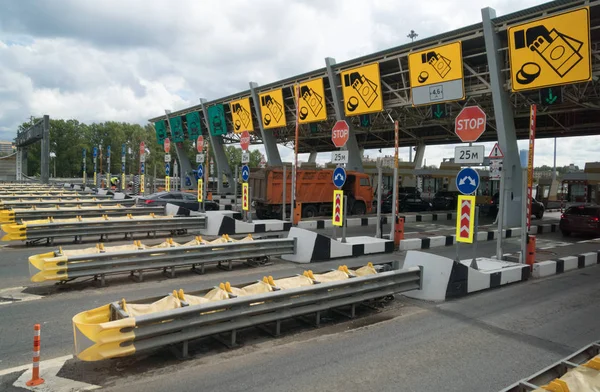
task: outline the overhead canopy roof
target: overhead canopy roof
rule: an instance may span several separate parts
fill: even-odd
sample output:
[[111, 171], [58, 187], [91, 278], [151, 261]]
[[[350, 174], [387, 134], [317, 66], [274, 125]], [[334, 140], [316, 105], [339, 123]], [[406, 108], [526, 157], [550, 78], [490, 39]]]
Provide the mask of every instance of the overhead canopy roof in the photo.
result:
[[[385, 148], [394, 146], [394, 128], [392, 120], [398, 120], [400, 125], [400, 147], [424, 143], [428, 145], [460, 143], [454, 132], [454, 119], [464, 106], [479, 105], [487, 114], [487, 129], [478, 141], [495, 141], [497, 138], [482, 23], [473, 25], [337, 64], [332, 68], [337, 76], [344, 70], [375, 62], [379, 62], [384, 111], [370, 115], [370, 125], [361, 127], [359, 116], [348, 118], [355, 130], [359, 146], [363, 148]], [[533, 20], [555, 12], [575, 9], [585, 5], [590, 5], [590, 25], [593, 78], [591, 82], [568, 85], [561, 88], [563, 102], [547, 106], [539, 105], [536, 138], [595, 135], [600, 133], [600, 1], [581, 1], [559, 0], [495, 18], [493, 22], [499, 33], [505, 65], [502, 70], [510, 81], [510, 70], [508, 65], [507, 30], [509, 26]], [[411, 102], [408, 57], [409, 53], [458, 40], [462, 41], [462, 47], [466, 100], [445, 104], [446, 115], [438, 119], [432, 114], [432, 106], [413, 107]], [[301, 125], [299, 132], [299, 152], [322, 152], [336, 149], [331, 141], [331, 129], [336, 120], [331, 91], [325, 67], [316, 70], [258, 87], [258, 94], [282, 87], [287, 122], [287, 126], [272, 130], [278, 143], [293, 145], [295, 129], [295, 109], [293, 93], [293, 86], [297, 83], [320, 77], [324, 79], [327, 120], [319, 123]], [[528, 138], [529, 126], [529, 107], [531, 103], [540, 103], [539, 90], [522, 93], [511, 93], [510, 99], [514, 109], [517, 138], [522, 139]], [[229, 133], [223, 137], [224, 143], [239, 143], [239, 135], [234, 134], [228, 102], [250, 96], [250, 89], [208, 102], [207, 106], [224, 103]], [[254, 108], [255, 103], [251, 101], [255, 131], [252, 135], [252, 144], [262, 143]], [[173, 112], [170, 116], [182, 116], [193, 111], [201, 111], [201, 105]], [[148, 120], [154, 122], [167, 119], [165, 114]]]

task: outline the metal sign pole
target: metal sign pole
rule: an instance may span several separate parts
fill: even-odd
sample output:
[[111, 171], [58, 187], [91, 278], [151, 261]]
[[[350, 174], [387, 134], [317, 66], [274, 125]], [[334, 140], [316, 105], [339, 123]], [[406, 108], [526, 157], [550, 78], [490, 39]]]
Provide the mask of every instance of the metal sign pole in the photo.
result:
[[393, 175], [394, 173], [393, 186], [392, 209], [392, 214], [390, 234], [390, 240], [394, 240], [395, 228], [396, 219], [399, 212], [398, 191], [398, 186], [399, 148], [399, 124], [397, 120], [394, 123], [395, 148], [394, 157], [394, 168]]
[[503, 169], [500, 174], [500, 186], [499, 193], [497, 217], [498, 229], [497, 228], [498, 235], [496, 247], [496, 256], [497, 260], [503, 260], [502, 241], [502, 237], [504, 221], [505, 192], [504, 188], [505, 178], [505, 174]]
[[[524, 191], [522, 192], [521, 201], [521, 205], [522, 211], [521, 215], [522, 219], [521, 236], [521, 253], [520, 262], [524, 264], [526, 259], [527, 241], [528, 232], [527, 223], [527, 197]], [[527, 188], [527, 181], [528, 183], [527, 174], [527, 169], [522, 167], [522, 181], [523, 191]]]
[[382, 173], [381, 160], [378, 160], [377, 165], [378, 172], [377, 195], [377, 211], [376, 234], [376, 238], [381, 238], [382, 236], [380, 223], [381, 219], [381, 207], [382, 177]]
[[238, 202], [237, 193], [239, 180], [238, 179], [238, 166], [236, 166], [235, 169], [235, 173], [234, 182], [233, 187], [234, 185], [234, 200], [235, 206], [234, 210], [237, 211], [238, 211]]
[[248, 217], [248, 223], [252, 223], [252, 210], [251, 203], [252, 187], [250, 186], [248, 186], [248, 209], [247, 213]]
[[479, 206], [475, 206], [474, 230], [473, 236], [474, 240], [473, 247], [473, 257], [471, 263], [471, 268], [478, 269], [477, 260], [477, 251], [478, 237], [477, 239], [478, 234], [479, 214]]
[[286, 168], [285, 164], [283, 165], [282, 182], [283, 189], [282, 196], [282, 220], [285, 221], [286, 219], [286, 189], [287, 177]]
[[344, 197], [344, 206], [343, 208], [344, 212], [344, 216], [342, 222], [343, 222], [342, 229], [342, 243], [346, 243], [346, 239], [347, 221], [347, 211], [348, 205], [347, 200], [348, 198], [345, 194]]
[[298, 84], [295, 85], [295, 95], [296, 117], [295, 132], [294, 155], [294, 163], [292, 175], [292, 188], [291, 203], [291, 207], [292, 223], [297, 224], [300, 219], [296, 219], [296, 214], [301, 214], [301, 212], [296, 211], [297, 193], [297, 187], [296, 183], [297, 179], [298, 154], [299, 130], [299, 109], [300, 89]]

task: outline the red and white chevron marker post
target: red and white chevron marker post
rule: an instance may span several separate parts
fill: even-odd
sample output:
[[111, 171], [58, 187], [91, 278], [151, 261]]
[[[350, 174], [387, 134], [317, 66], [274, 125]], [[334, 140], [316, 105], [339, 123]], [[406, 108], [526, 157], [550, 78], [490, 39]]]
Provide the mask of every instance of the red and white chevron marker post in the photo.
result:
[[333, 211], [332, 224], [335, 226], [343, 226], [343, 202], [344, 198], [342, 190], [334, 190], [333, 199]]
[[460, 195], [458, 199], [457, 224], [456, 229], [456, 241], [464, 243], [473, 243], [474, 234], [475, 212], [475, 196], [468, 196]]

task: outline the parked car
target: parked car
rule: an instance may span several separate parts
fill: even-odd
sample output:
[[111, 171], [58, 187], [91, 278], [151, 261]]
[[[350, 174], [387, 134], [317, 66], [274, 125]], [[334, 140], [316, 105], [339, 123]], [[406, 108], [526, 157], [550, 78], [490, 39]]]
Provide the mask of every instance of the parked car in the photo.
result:
[[564, 236], [568, 236], [573, 233], [578, 233], [600, 235], [600, 206], [594, 205], [579, 205], [570, 207], [562, 214], [559, 225], [560, 230]]
[[[543, 217], [545, 210], [544, 204], [540, 202], [533, 198], [532, 201], [532, 215], [539, 219]], [[493, 196], [490, 202], [490, 207], [488, 211], [489, 215], [494, 216], [497, 214], [499, 205], [499, 194], [497, 191]]]
[[[194, 211], [198, 211], [200, 207], [196, 194], [192, 193], [176, 191], [169, 191], [171, 192], [161, 191], [163, 192], [158, 192], [145, 197], [140, 197], [140, 202], [150, 206], [163, 206], [168, 203], [183, 207]], [[205, 210], [219, 210], [219, 206], [217, 202], [207, 200], [205, 203]]]
[[[424, 211], [428, 211], [432, 209], [432, 204], [423, 200], [415, 194], [399, 194], [399, 212], [406, 212], [411, 211], [415, 212]], [[392, 203], [393, 195], [389, 195], [384, 199], [382, 201], [382, 206], [381, 213], [392, 213]]]
[[432, 205], [434, 209], [439, 210], [447, 210], [456, 209], [457, 207], [458, 195], [459, 197], [460, 193], [455, 191], [438, 191], [434, 196], [432, 200]]

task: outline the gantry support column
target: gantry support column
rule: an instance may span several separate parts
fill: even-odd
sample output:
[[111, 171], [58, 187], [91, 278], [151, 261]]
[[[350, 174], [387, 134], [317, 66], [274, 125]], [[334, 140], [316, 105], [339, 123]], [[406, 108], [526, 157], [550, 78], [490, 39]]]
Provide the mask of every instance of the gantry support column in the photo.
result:
[[[179, 143], [173, 142], [177, 156], [177, 160], [179, 164], [179, 173], [175, 173], [173, 169], [173, 174], [175, 175], [179, 174], [179, 189], [195, 189], [197, 186], [196, 181], [194, 181], [193, 170], [191, 163], [187, 154], [183, 147], [179, 147], [184, 143]], [[170, 115], [171, 111], [165, 110], [167, 121], [167, 125], [172, 138], [172, 132], [170, 122]], [[191, 185], [189, 186], [185, 184], [185, 175], [190, 176], [191, 181]], [[148, 173], [148, 169], [146, 166], [146, 173]], [[162, 160], [160, 159], [156, 162], [158, 163]]]
[[[333, 67], [336, 63], [335, 59], [328, 57], [325, 60], [328, 78], [331, 89], [336, 120], [347, 120], [343, 109], [342, 102], [341, 82], [338, 84], [338, 78], [333, 71]], [[349, 128], [349, 138], [344, 148], [349, 151], [348, 163], [346, 166], [348, 170], [364, 172], [361, 153], [359, 149], [354, 128], [350, 122], [348, 122]]]
[[318, 153], [314, 151], [309, 153], [308, 163], [316, 163], [316, 160]]
[[419, 169], [423, 167], [424, 153], [425, 153], [426, 145], [423, 143], [419, 143], [421, 144], [417, 144], [416, 149], [415, 158], [414, 156], [415, 169]]
[[49, 121], [49, 116], [44, 114], [43, 121], [43, 127], [41, 145], [41, 154], [40, 171], [40, 175], [41, 183], [45, 184], [49, 184], [50, 160], [50, 143], [49, 130], [50, 126]]
[[260, 103], [256, 89], [259, 85], [253, 81], [249, 83], [256, 116], [266, 153], [268, 165], [280, 167], [282, 164], [281, 158], [278, 150], [276, 140], [271, 129], [264, 129], [262, 121], [262, 115], [260, 107]]
[[504, 187], [505, 191], [505, 219], [504, 224], [508, 227], [520, 227], [522, 210], [521, 199], [523, 195], [522, 182], [522, 173], [519, 156], [513, 110], [508, 92], [505, 88], [506, 79], [502, 73], [504, 62], [500, 51], [501, 47], [500, 39], [492, 21], [496, 16], [495, 10], [489, 7], [482, 9], [483, 30], [484, 34], [486, 54], [488, 63], [492, 93], [493, 105], [499, 144], [504, 154], [503, 168], [505, 175]]
[[[212, 135], [210, 128], [206, 104], [207, 100], [203, 98], [200, 98], [200, 102], [205, 123], [205, 128], [208, 134], [210, 142], [210, 147], [214, 153], [216, 161], [218, 177], [217, 182], [217, 190], [219, 194], [226, 192], [228, 193], [233, 192], [235, 186], [234, 179], [224, 149], [222, 137], [217, 135]], [[224, 188], [223, 184], [223, 175], [225, 175], [229, 186]]]

